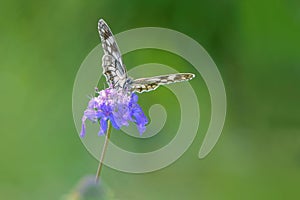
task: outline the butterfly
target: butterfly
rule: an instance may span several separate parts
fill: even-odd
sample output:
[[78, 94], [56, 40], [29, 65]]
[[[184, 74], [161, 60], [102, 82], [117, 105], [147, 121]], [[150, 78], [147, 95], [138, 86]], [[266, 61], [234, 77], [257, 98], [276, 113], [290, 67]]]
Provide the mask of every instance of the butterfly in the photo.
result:
[[190, 80], [196, 76], [191, 73], [181, 73], [164, 75], [145, 78], [133, 79], [127, 75], [126, 68], [122, 60], [121, 54], [119, 48], [113, 35], [109, 27], [103, 19], [100, 19], [98, 23], [98, 30], [101, 40], [102, 46], [104, 53], [102, 60], [103, 73], [106, 78], [107, 83], [114, 89], [126, 89], [132, 92], [139, 92], [137, 93], [148, 92], [157, 89], [161, 85]]

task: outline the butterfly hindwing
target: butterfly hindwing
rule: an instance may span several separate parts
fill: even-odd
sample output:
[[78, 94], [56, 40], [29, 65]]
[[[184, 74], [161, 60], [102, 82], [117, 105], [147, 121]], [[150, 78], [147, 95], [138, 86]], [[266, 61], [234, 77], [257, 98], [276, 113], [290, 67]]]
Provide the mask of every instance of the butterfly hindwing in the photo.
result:
[[179, 74], [174, 74], [164, 75], [146, 78], [142, 78], [133, 80], [130, 87], [133, 92], [139, 92], [137, 93], [148, 92], [156, 89], [161, 85], [163, 85], [173, 83], [190, 80], [195, 77], [195, 75], [191, 73], [177, 73]]
[[109, 85], [116, 89], [120, 89], [124, 88], [127, 79], [127, 75], [125, 66], [123, 63], [120, 51], [117, 44], [115, 39], [110, 29], [104, 20], [100, 19], [98, 23], [98, 30], [101, 40], [102, 46], [104, 51], [104, 55], [102, 59], [103, 74], [104, 74]]

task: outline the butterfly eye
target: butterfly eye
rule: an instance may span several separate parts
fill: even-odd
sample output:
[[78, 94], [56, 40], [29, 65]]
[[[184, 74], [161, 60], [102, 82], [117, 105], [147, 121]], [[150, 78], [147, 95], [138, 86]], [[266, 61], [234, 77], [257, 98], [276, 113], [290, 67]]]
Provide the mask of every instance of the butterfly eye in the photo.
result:
[[129, 76], [126, 80], [126, 84], [132, 84], [133, 83], [133, 79], [130, 77]]

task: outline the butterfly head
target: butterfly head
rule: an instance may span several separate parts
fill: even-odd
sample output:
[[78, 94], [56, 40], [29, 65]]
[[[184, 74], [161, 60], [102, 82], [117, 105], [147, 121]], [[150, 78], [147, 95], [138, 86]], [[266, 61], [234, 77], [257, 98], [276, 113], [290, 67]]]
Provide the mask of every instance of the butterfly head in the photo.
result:
[[127, 77], [127, 78], [124, 85], [124, 89], [130, 91], [131, 90], [131, 86], [133, 82], [133, 78], [129, 77]]

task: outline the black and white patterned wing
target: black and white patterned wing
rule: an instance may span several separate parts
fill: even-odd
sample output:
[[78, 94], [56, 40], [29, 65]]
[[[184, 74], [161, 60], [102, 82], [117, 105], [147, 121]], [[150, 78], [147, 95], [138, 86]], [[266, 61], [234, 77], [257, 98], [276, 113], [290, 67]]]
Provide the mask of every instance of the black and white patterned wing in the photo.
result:
[[102, 61], [103, 73], [105, 76], [108, 84], [112, 87], [116, 89], [123, 89], [125, 85], [127, 79], [127, 75], [125, 66], [123, 63], [120, 51], [118, 47], [115, 39], [110, 29], [106, 23], [103, 19], [100, 19], [98, 23], [98, 30], [101, 40], [102, 45], [104, 52], [104, 56], [102, 57]]
[[142, 78], [133, 80], [130, 86], [132, 92], [136, 92], [140, 93], [144, 92], [148, 92], [156, 89], [161, 85], [169, 84], [178, 82], [191, 80], [191, 79], [195, 77], [195, 75], [191, 73], [177, 73], [179, 74], [174, 74], [164, 75], [146, 78]]

